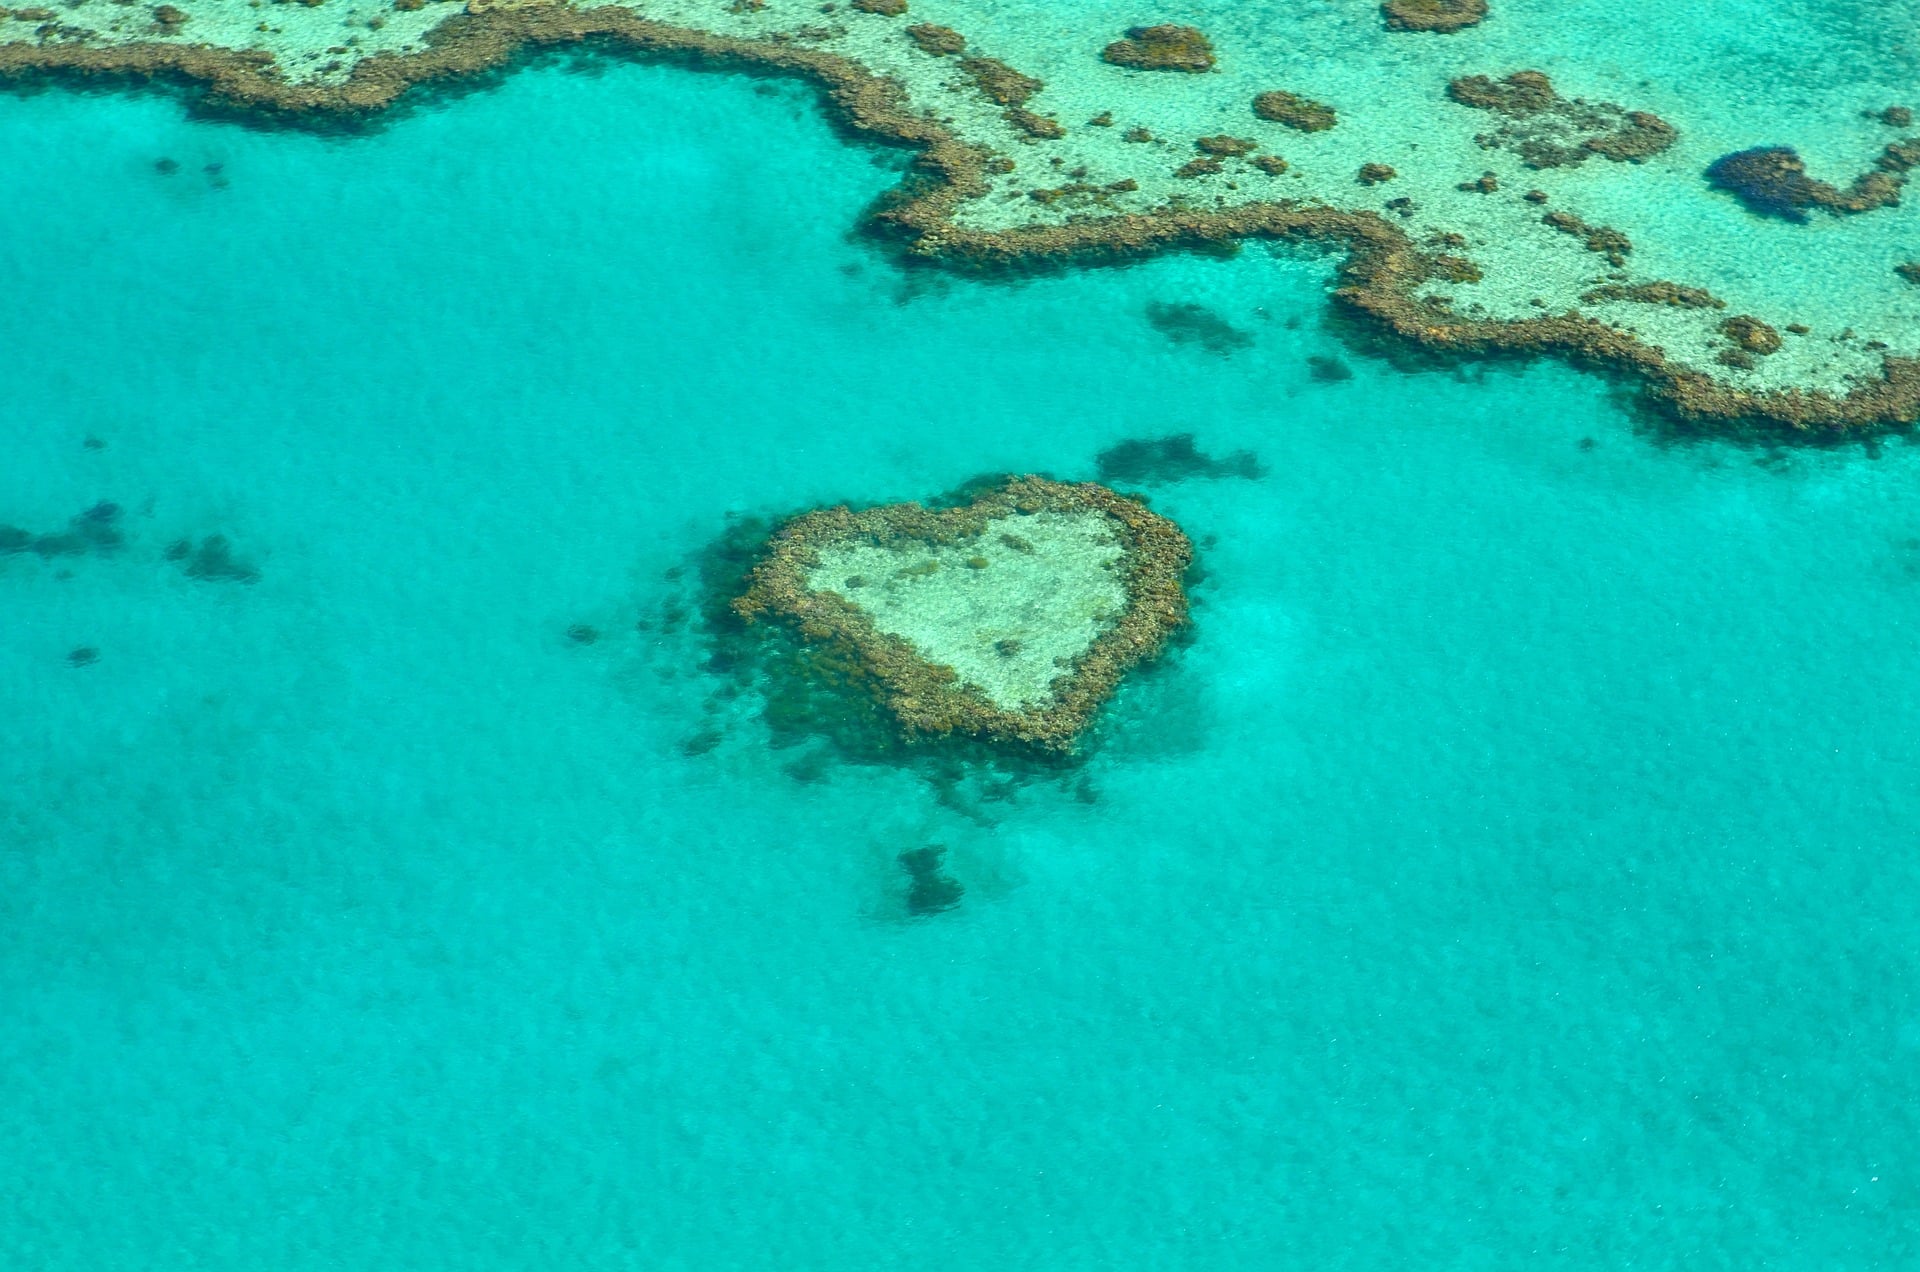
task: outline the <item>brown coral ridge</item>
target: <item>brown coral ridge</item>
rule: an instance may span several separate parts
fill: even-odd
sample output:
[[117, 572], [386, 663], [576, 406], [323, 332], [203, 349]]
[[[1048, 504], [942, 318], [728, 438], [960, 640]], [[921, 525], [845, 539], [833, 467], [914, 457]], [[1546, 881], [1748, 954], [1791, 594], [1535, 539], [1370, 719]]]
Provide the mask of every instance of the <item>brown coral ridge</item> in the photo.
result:
[[1800, 223], [1807, 222], [1809, 209], [1818, 207], [1836, 214], [1858, 214], [1897, 204], [1909, 170], [1920, 165], [1920, 142], [1890, 143], [1876, 160], [1874, 169], [1858, 176], [1846, 190], [1808, 176], [1805, 163], [1792, 147], [1764, 146], [1723, 155], [1710, 165], [1705, 175], [1711, 185], [1735, 196], [1750, 212]]
[[1583, 304], [1620, 301], [1632, 303], [1653, 304], [1686, 309], [1725, 309], [1726, 302], [1703, 289], [1663, 280], [1640, 284], [1607, 284], [1588, 291], [1580, 297]]
[[1212, 70], [1216, 61], [1210, 42], [1204, 33], [1193, 27], [1168, 24], [1128, 28], [1124, 39], [1111, 43], [1102, 50], [1102, 59], [1111, 64], [1138, 70], [1202, 73]]
[[[1188, 621], [1182, 578], [1192, 558], [1191, 544], [1178, 527], [1137, 502], [1093, 483], [1069, 484], [1032, 476], [1012, 478], [961, 507], [934, 510], [913, 502], [854, 511], [844, 505], [804, 514], [776, 530], [734, 608], [745, 622], [781, 621], [807, 642], [838, 646], [868, 678], [910, 741], [968, 735], [998, 744], [1068, 752], [1129, 668], [1162, 652], [1170, 635]], [[1046, 512], [1105, 515], [1124, 547], [1117, 568], [1129, 600], [1127, 608], [1056, 681], [1049, 704], [1015, 712], [998, 706], [957, 678], [951, 668], [925, 660], [906, 640], [881, 632], [865, 613], [837, 594], [809, 589], [806, 579], [822, 548], [849, 540], [951, 544], [975, 539], [991, 521], [1016, 514]]]
[[911, 108], [902, 87], [837, 54], [775, 41], [744, 39], [673, 27], [612, 7], [579, 10], [543, 5], [457, 15], [436, 28], [431, 49], [414, 55], [379, 54], [359, 63], [342, 83], [296, 85], [274, 76], [268, 56], [201, 45], [129, 45], [101, 49], [61, 43], [0, 45], [0, 80], [55, 76], [86, 83], [118, 79], [197, 84], [206, 107], [281, 126], [359, 124], [393, 105], [409, 88], [497, 70], [522, 50], [592, 42], [606, 52], [728, 70], [748, 69], [797, 76], [820, 87], [838, 122], [854, 134], [920, 150], [911, 179], [877, 204], [867, 220], [872, 232], [897, 242], [904, 256], [980, 271], [1127, 260], [1172, 250], [1204, 250], [1247, 238], [1339, 244], [1347, 251], [1335, 303], [1379, 331], [1450, 357], [1535, 353], [1640, 376], [1654, 398], [1684, 419], [1831, 431], [1910, 423], [1920, 416], [1920, 359], [1883, 357], [1881, 375], [1840, 395], [1818, 390], [1739, 389], [1678, 363], [1628, 332], [1575, 313], [1514, 320], [1466, 319], [1413, 295], [1429, 276], [1429, 261], [1404, 233], [1376, 214], [1280, 201], [1249, 203], [1218, 212], [1171, 206], [1095, 220], [995, 231], [964, 229], [952, 217], [959, 204], [991, 192], [994, 156]]
[[1497, 81], [1480, 75], [1457, 78], [1448, 84], [1448, 97], [1462, 105], [1495, 113], [1507, 120], [1497, 131], [1476, 136], [1476, 143], [1487, 149], [1512, 149], [1527, 166], [1537, 169], [1577, 165], [1596, 155], [1618, 162], [1640, 162], [1671, 147], [1678, 131], [1652, 112], [1629, 110], [1611, 102], [1594, 103], [1561, 97], [1543, 71], [1522, 70]]
[[1487, 0], [1385, 0], [1381, 7], [1387, 28], [1396, 31], [1450, 33], [1476, 25], [1485, 19], [1489, 10]]

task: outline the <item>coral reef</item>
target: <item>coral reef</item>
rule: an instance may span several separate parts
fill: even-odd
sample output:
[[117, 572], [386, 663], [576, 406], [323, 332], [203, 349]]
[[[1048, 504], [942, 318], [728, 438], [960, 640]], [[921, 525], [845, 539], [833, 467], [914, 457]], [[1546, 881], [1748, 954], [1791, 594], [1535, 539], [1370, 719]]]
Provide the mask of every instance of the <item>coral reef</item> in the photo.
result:
[[1210, 42], [1204, 33], [1194, 27], [1164, 24], [1148, 27], [1135, 27], [1127, 29], [1124, 39], [1111, 43], [1103, 49], [1101, 57], [1110, 64], [1140, 70], [1203, 73], [1212, 70], [1216, 61]]
[[1358, 171], [1356, 179], [1359, 184], [1366, 186], [1372, 186], [1394, 179], [1398, 174], [1392, 166], [1382, 163], [1370, 162], [1363, 165]]
[[1257, 117], [1305, 132], [1315, 132], [1333, 128], [1337, 122], [1337, 115], [1334, 108], [1283, 90], [1269, 90], [1259, 94], [1253, 99], [1252, 110]]
[[1125, 440], [1098, 453], [1096, 467], [1100, 481], [1139, 484], [1164, 484], [1196, 479], [1261, 479], [1266, 472], [1254, 452], [1242, 449], [1218, 458], [1206, 454], [1197, 447], [1193, 433], [1185, 433], [1159, 438]]
[[[1130, 666], [1159, 654], [1171, 633], [1188, 621], [1181, 577], [1191, 559], [1191, 545], [1174, 524], [1104, 487], [1020, 476], [985, 491], [964, 505], [939, 510], [909, 503], [854, 511], [844, 506], [804, 514], [775, 530], [733, 608], [745, 622], [778, 621], [838, 665], [838, 674], [866, 683], [910, 740], [970, 736], [1001, 744], [1067, 752]], [[835, 553], [880, 552], [938, 563], [940, 551], [957, 547], [985, 555], [989, 540], [1051, 516], [1112, 543], [1106, 566], [1076, 565], [1078, 586], [1113, 587], [1124, 602], [1120, 612], [1107, 614], [1068, 666], [1057, 669], [1043, 697], [1010, 699], [921, 652], [918, 645], [881, 627], [875, 613], [814, 581], [823, 559]], [[930, 640], [941, 650], [971, 650], [976, 613], [962, 603], [977, 593], [965, 591]], [[1009, 652], [995, 644], [986, 661], [1026, 656], [1021, 647]], [[993, 571], [958, 571], [983, 577], [982, 588], [994, 589]], [[1034, 555], [1035, 568], [1057, 568]], [[1015, 551], [996, 542], [993, 551]]]
[[1385, 0], [1381, 7], [1387, 28], [1402, 31], [1449, 33], [1476, 25], [1488, 15], [1488, 0]]
[[1448, 83], [1448, 97], [1462, 105], [1499, 114], [1506, 121], [1496, 130], [1474, 138], [1485, 149], [1513, 149], [1527, 166], [1537, 169], [1577, 165], [1596, 155], [1618, 162], [1639, 162], [1672, 146], [1678, 131], [1651, 112], [1630, 110], [1610, 102], [1593, 103], [1561, 97], [1543, 71], [1521, 70], [1497, 81], [1481, 75], [1462, 77]]
[[866, 13], [889, 17], [898, 17], [908, 10], [908, 0], [851, 0], [851, 8]]
[[[1878, 374], [1852, 374], [1842, 387], [1744, 388], [1690, 365], [1634, 333], [1575, 312], [1495, 319], [1456, 314], [1416, 290], [1431, 276], [1431, 260], [1380, 213], [1278, 200], [1202, 208], [1176, 200], [1143, 210], [986, 230], [957, 222], [956, 209], [987, 194], [1010, 161], [914, 103], [902, 86], [843, 55], [796, 41], [786, 31], [753, 37], [673, 26], [613, 5], [501, 4], [475, 0], [465, 10], [436, 20], [430, 41], [408, 51], [362, 54], [334, 78], [297, 78], [265, 51], [186, 41], [92, 42], [78, 34], [0, 44], [0, 80], [110, 82], [138, 79], [191, 87], [197, 109], [271, 125], [340, 130], [362, 127], [417, 85], [495, 72], [526, 50], [586, 45], [615, 54], [793, 76], [816, 84], [843, 127], [918, 152], [911, 178], [874, 206], [865, 224], [905, 256], [972, 270], [1028, 269], [1036, 264], [1124, 260], [1172, 249], [1208, 248], [1246, 239], [1325, 243], [1345, 254], [1333, 303], [1360, 327], [1452, 357], [1504, 352], [1551, 355], [1581, 364], [1614, 368], [1638, 376], [1654, 399], [1685, 419], [1832, 431], [1910, 422], [1920, 415], [1920, 358], [1883, 354]], [[1890, 203], [1907, 171], [1920, 161], [1920, 142], [1889, 145], [1859, 188], [1839, 201]], [[1579, 149], [1605, 155], [1612, 126], [1580, 139]], [[1797, 218], [1821, 199], [1801, 200], [1790, 192], [1777, 205]], [[1148, 129], [1132, 127], [1128, 139], [1151, 141]], [[1516, 107], [1534, 97], [1523, 80]], [[397, 11], [410, 12], [417, 0], [398, 0]]]

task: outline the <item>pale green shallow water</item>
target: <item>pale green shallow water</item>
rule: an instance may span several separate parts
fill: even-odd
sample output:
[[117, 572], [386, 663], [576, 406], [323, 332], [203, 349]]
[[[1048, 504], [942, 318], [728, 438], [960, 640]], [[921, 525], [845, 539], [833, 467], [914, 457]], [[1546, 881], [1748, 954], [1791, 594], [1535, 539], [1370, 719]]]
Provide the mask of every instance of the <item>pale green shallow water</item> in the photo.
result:
[[[536, 70], [367, 138], [333, 142], [187, 123], [162, 100], [58, 95], [0, 100], [0, 158], [10, 179], [0, 521], [49, 532], [103, 498], [123, 505], [118, 554], [0, 565], [0, 1264], [21, 1268], [1273, 1268], [1908, 1268], [1920, 1259], [1916, 863], [1920, 464], [1910, 446], [1785, 453], [1659, 442], [1597, 380], [1551, 366], [1410, 376], [1345, 352], [1321, 327], [1326, 266], [1264, 252], [993, 285], [897, 272], [845, 234], [898, 165], [840, 145], [799, 91], [657, 68], [611, 67], [599, 79]], [[1195, 643], [1122, 694], [1082, 783], [1034, 783], [963, 816], [908, 772], [796, 764], [742, 704], [702, 755], [682, 745], [714, 722], [700, 643], [661, 620], [684, 589], [663, 579], [740, 513], [927, 495], [992, 469], [1089, 476], [1105, 446], [1190, 429], [1208, 451], [1257, 450], [1268, 476], [1151, 487], [1155, 506], [1207, 545]], [[950, 913], [907, 920], [896, 853], [937, 841], [967, 895]], [[1149, 301], [1204, 303], [1253, 340], [1228, 358], [1166, 339], [1143, 316]], [[261, 574], [254, 585], [187, 578], [165, 545], [218, 532]], [[1308, 356], [1345, 359], [1353, 379], [1315, 381]]]

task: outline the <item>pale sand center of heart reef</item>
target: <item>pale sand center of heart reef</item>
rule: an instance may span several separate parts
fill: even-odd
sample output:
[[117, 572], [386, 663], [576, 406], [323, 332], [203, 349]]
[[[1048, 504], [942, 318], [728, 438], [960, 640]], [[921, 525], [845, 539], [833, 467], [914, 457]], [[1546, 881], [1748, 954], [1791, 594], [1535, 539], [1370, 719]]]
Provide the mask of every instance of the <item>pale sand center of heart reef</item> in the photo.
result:
[[1002, 710], [1020, 710], [1051, 703], [1053, 683], [1125, 612], [1130, 601], [1118, 565], [1125, 549], [1114, 520], [1100, 511], [1045, 511], [991, 518], [976, 537], [942, 545], [908, 538], [884, 543], [848, 542], [821, 547], [806, 579], [809, 590], [839, 594], [865, 614], [879, 631], [906, 640], [925, 661], [946, 666]]

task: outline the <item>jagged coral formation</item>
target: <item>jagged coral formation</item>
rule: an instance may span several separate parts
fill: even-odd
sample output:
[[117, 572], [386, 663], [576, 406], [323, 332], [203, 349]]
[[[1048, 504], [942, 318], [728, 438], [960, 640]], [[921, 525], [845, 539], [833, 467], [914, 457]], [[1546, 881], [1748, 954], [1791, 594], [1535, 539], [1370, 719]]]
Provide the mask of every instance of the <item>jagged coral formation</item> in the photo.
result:
[[1596, 155], [1618, 162], [1639, 162], [1672, 146], [1678, 133], [1670, 124], [1650, 112], [1630, 110], [1611, 102], [1592, 103], [1560, 96], [1545, 73], [1524, 69], [1497, 81], [1482, 75], [1461, 77], [1448, 84], [1448, 96], [1459, 104], [1496, 113], [1505, 120], [1497, 130], [1474, 138], [1485, 149], [1513, 149], [1528, 167], [1545, 168], [1577, 165]]
[[1810, 209], [1819, 208], [1838, 214], [1856, 214], [1898, 204], [1908, 170], [1920, 164], [1920, 143], [1907, 142], [1888, 145], [1871, 170], [1861, 174], [1844, 190], [1809, 176], [1804, 161], [1791, 146], [1763, 146], [1723, 155], [1707, 168], [1708, 183], [1737, 197], [1751, 212], [1805, 223]]

